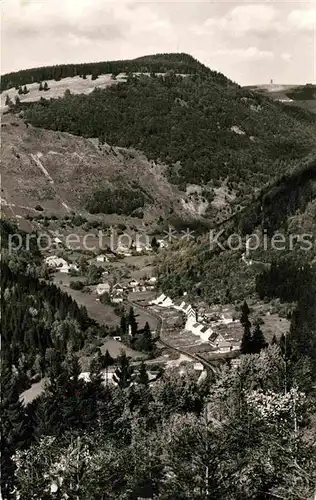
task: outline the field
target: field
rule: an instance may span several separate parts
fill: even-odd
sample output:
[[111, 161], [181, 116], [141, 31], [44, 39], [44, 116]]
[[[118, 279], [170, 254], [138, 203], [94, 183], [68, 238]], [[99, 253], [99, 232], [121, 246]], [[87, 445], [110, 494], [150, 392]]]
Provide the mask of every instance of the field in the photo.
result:
[[[62, 97], [67, 89], [71, 89], [71, 92], [75, 94], [87, 94], [91, 92], [96, 88], [105, 88], [111, 85], [115, 85], [120, 81], [126, 80], [120, 76], [114, 81], [109, 74], [107, 75], [101, 75], [95, 80], [91, 80], [91, 75], [87, 75], [87, 79], [83, 79], [78, 76], [71, 78], [65, 78], [59, 81], [51, 80], [47, 81], [49, 89], [48, 91], [39, 91], [39, 83], [32, 83], [27, 85], [28, 93], [19, 95], [20, 101], [23, 102], [31, 102], [38, 101], [42, 97], [46, 99]], [[5, 101], [7, 94], [14, 102], [14, 98], [19, 94], [16, 89], [13, 88], [1, 93], [1, 106], [2, 110], [6, 110]]]
[[[119, 317], [113, 312], [113, 307], [106, 305], [102, 304], [101, 302], [96, 300], [96, 296], [93, 294], [83, 293], [83, 292], [71, 289], [68, 285], [71, 278], [67, 274], [63, 273], [57, 273], [54, 278], [54, 282], [65, 292], [73, 298], [78, 304], [86, 307], [90, 317], [95, 320], [102, 325], [115, 326], [119, 325]], [[62, 284], [59, 282], [62, 281]]]

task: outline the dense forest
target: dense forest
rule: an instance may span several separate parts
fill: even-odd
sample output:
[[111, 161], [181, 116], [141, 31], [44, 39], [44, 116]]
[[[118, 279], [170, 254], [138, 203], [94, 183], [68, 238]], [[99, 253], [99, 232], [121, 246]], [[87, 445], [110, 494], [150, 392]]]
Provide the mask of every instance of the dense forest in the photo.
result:
[[[55, 80], [59, 81], [63, 78], [92, 75], [92, 79], [96, 79], [98, 75], [105, 74], [117, 75], [121, 73], [165, 73], [170, 70], [172, 70], [180, 74], [193, 74], [197, 72], [209, 73], [210, 70], [191, 56], [183, 53], [179, 54], [170, 53], [145, 56], [131, 60], [123, 60], [88, 63], [68, 64], [28, 69], [3, 75], [1, 78], [1, 90], [3, 91], [14, 87], [18, 89], [19, 87], [36, 82], [40, 83], [47, 80]], [[219, 80], [225, 80], [225, 77], [219, 73], [213, 72]]]
[[146, 198], [144, 194], [138, 189], [133, 189], [127, 186], [119, 186], [118, 182], [113, 189], [107, 189], [105, 188], [94, 191], [87, 199], [85, 206], [88, 211], [93, 214], [100, 213], [105, 213], [110, 214], [115, 213], [119, 215], [133, 215], [140, 216], [142, 212], [141, 211], [145, 204]]
[[310, 384], [310, 361], [306, 358], [294, 359], [283, 345], [276, 344], [263, 349], [260, 353], [241, 356], [238, 367], [223, 365], [214, 376], [209, 375], [201, 381], [193, 371], [180, 376], [172, 371], [165, 372], [159, 380], [151, 385], [144, 363], [134, 368], [123, 354], [120, 358], [115, 373], [116, 386], [101, 382], [100, 366], [96, 360], [91, 367], [91, 382], [85, 382], [79, 378], [80, 367], [75, 356], [71, 355], [64, 359], [57, 351], [50, 361], [49, 381], [43, 394], [25, 407], [18, 401], [17, 380], [9, 365], [4, 367], [2, 387], [5, 396], [2, 400], [2, 467], [1, 486], [4, 499], [26, 498], [43, 500], [64, 498], [118, 500], [144, 498], [167, 500], [197, 499], [262, 500], [274, 497], [292, 500], [311, 498], [315, 487], [315, 429], [312, 425], [314, 394]]
[[[1, 491], [3, 500], [14, 500], [19, 498], [45, 500], [62, 498], [120, 500], [146, 498], [154, 500], [202, 500], [209, 498], [228, 500], [265, 500], [273, 497], [294, 500], [311, 498], [315, 488], [315, 425], [314, 421], [316, 348], [316, 277], [311, 267], [302, 268], [294, 262], [275, 263], [257, 279], [258, 295], [298, 301], [289, 334], [267, 345], [258, 325], [251, 332], [247, 304], [243, 305], [240, 319], [244, 329], [241, 357], [238, 364], [225, 363], [203, 377], [189, 370], [180, 375], [171, 369], [159, 372], [155, 379], [151, 381], [144, 362], [132, 364], [123, 352], [115, 361], [108, 352], [102, 356], [98, 350], [90, 361], [90, 380], [86, 381], [79, 376], [82, 370], [78, 353], [89, 330], [96, 328], [84, 310], [54, 286], [40, 279], [41, 259], [37, 248], [34, 244], [22, 257], [22, 264], [5, 252], [1, 262], [1, 313], [3, 337], [1, 400], [1, 431], [2, 443], [1, 466]], [[121, 316], [121, 334], [131, 346], [149, 353], [155, 348], [148, 324], [139, 330], [132, 308]], [[21, 402], [20, 394], [34, 375], [47, 377], [43, 392], [29, 404]], [[2, 228], [4, 250], [8, 249], [8, 238], [17, 227], [4, 221]], [[113, 384], [109, 380], [109, 366], [114, 365]], [[34, 269], [29, 267], [24, 262], [38, 262]]]
[[312, 133], [316, 125], [314, 116], [312, 123], [289, 115], [282, 105], [271, 101], [265, 97], [240, 88], [228, 80], [224, 83], [211, 74], [199, 74], [185, 79], [172, 73], [164, 77], [130, 77], [128, 81], [106, 89], [97, 89], [88, 95], [68, 95], [63, 98], [28, 105], [25, 114], [27, 120], [34, 126], [69, 132], [87, 137], [96, 137], [113, 145], [136, 148], [144, 152], [148, 158], [165, 162], [169, 167], [169, 176], [172, 182], [182, 185], [188, 183], [205, 183], [220, 179], [228, 179], [231, 188], [237, 191], [242, 186], [249, 194], [249, 187], [259, 187], [293, 165], [308, 154], [314, 146]]
[[[241, 211], [237, 211], [233, 217], [223, 224], [218, 226], [213, 224], [207, 234], [198, 237], [189, 244], [177, 240], [172, 247], [158, 255], [157, 266], [161, 288], [177, 295], [190, 290], [193, 296], [197, 294], [207, 301], [220, 303], [241, 300], [243, 296], [254, 293], [256, 289], [255, 281], [256, 275], [272, 262], [290, 258], [302, 264], [312, 264], [316, 256], [315, 202], [316, 198], [316, 168], [315, 159], [303, 163], [291, 173], [288, 172], [256, 194], [256, 198]], [[250, 252], [250, 259], [254, 261], [254, 266], [247, 266], [241, 258], [246, 249], [246, 241], [251, 234], [258, 238], [258, 246]], [[273, 239], [277, 234], [284, 239], [284, 247], [283, 251], [273, 249]], [[231, 241], [233, 249], [227, 244], [232, 235], [237, 235], [236, 239]], [[212, 247], [212, 238], [215, 242]]]
[[[1, 273], [1, 303], [2, 347], [2, 361], [9, 364], [24, 374], [20, 381], [22, 386], [28, 384], [34, 375], [45, 376], [50, 357], [55, 350], [65, 353], [80, 351], [88, 341], [95, 336], [101, 337], [108, 335], [108, 329], [100, 326], [88, 316], [86, 309], [78, 304], [67, 294], [61, 291], [60, 288], [48, 281], [47, 269], [42, 264], [42, 258], [36, 243], [36, 237], [28, 240], [33, 243], [27, 248], [26, 244], [27, 234], [17, 230], [14, 224], [5, 220], [0, 223], [2, 246]], [[24, 242], [24, 247], [18, 251], [8, 251], [8, 240], [13, 234], [19, 235]]]
[[38, 366], [43, 365], [41, 372], [45, 373], [45, 360], [51, 347], [62, 351], [73, 350], [78, 350], [83, 347], [87, 328], [96, 327], [95, 323], [88, 317], [87, 312], [83, 307], [79, 307], [70, 297], [53, 284], [48, 284], [28, 274], [14, 273], [4, 261], [1, 267], [1, 315], [3, 347], [2, 356], [16, 366], [23, 363], [24, 369], [36, 372], [34, 365]]

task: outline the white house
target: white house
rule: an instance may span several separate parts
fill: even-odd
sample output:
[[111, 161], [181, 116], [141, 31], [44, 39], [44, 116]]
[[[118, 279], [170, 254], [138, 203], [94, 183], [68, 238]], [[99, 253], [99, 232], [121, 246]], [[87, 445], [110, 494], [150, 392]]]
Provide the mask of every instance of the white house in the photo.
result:
[[114, 291], [119, 293], [123, 293], [124, 291], [124, 287], [119, 283], [115, 283], [117, 284], [114, 284], [112, 288], [112, 292], [114, 292]]
[[210, 337], [209, 338], [209, 342], [210, 342], [212, 346], [214, 351], [219, 352], [225, 353], [229, 352], [233, 350], [237, 350], [240, 348], [236, 345], [233, 345], [232, 341], [229, 340], [224, 338], [220, 333], [214, 331]]
[[117, 254], [126, 256], [127, 257], [132, 255], [129, 246], [125, 246], [121, 244], [117, 246], [116, 252]]
[[56, 237], [54, 237], [53, 240], [55, 247], [59, 247], [57, 246], [62, 243], [62, 240], [60, 238]]
[[138, 291], [139, 287], [140, 287], [140, 283], [136, 280], [133, 280], [129, 282], [129, 288], [130, 288], [134, 291]]
[[111, 296], [111, 301], [114, 303], [122, 303], [124, 299], [124, 290], [123, 286], [118, 283], [112, 287]]
[[109, 262], [109, 261], [108, 257], [103, 254], [101, 254], [96, 257], [96, 261], [101, 263], [108, 262]]
[[189, 331], [191, 331], [191, 329], [197, 322], [196, 312], [195, 312], [191, 307], [186, 315], [186, 320], [185, 329]]
[[162, 307], [172, 307], [173, 305], [173, 300], [168, 297], [166, 297], [159, 305]]
[[49, 267], [56, 268], [60, 268], [67, 265], [68, 264], [66, 260], [55, 255], [45, 258], [45, 262]]
[[204, 367], [202, 363], [198, 362], [193, 364], [195, 365], [193, 366], [194, 370], [199, 371], [205, 370], [204, 369]]
[[65, 259], [55, 256], [50, 256], [45, 259], [45, 262], [48, 266], [49, 267], [54, 269], [62, 273], [68, 273], [72, 269], [78, 271], [79, 271], [79, 269], [77, 265], [73, 264], [69, 264]]
[[158, 242], [156, 243], [158, 243], [160, 248], [168, 248], [168, 244], [165, 240], [161, 239], [160, 239], [156, 241]]
[[96, 290], [97, 295], [101, 296], [106, 293], [110, 293], [111, 286], [110, 285], [108, 282], [104, 282], [106, 283], [101, 283], [97, 285]]
[[160, 295], [160, 296], [153, 300], [149, 302], [149, 304], [158, 305], [167, 297], [163, 294]]
[[117, 292], [113, 292], [111, 296], [111, 301], [114, 303], [122, 303], [124, 299], [122, 294], [116, 291]]
[[147, 244], [142, 242], [136, 241], [135, 246], [135, 251], [139, 253], [145, 251], [143, 252], [148, 252], [152, 251], [152, 249], [151, 245]]

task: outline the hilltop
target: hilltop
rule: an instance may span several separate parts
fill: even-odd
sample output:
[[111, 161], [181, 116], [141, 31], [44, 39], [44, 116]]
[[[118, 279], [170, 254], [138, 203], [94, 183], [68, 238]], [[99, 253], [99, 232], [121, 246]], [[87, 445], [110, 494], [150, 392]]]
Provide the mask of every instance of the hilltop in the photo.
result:
[[97, 139], [110, 145], [137, 149], [146, 155], [148, 159], [167, 164], [169, 180], [185, 189], [186, 184], [209, 185], [214, 188], [226, 181], [231, 191], [237, 193], [235, 198], [236, 204], [243, 204], [249, 192], [261, 187], [273, 177], [279, 175], [306, 156], [314, 146], [315, 115], [297, 116], [285, 106], [258, 94], [241, 88], [223, 76], [211, 71], [206, 74], [200, 73], [184, 78], [173, 73], [163, 76], [130, 76], [126, 82], [93, 91], [88, 95], [73, 95], [69, 91], [65, 97], [48, 101], [43, 99], [39, 103], [24, 105], [24, 114], [28, 122], [35, 126]]
[[[38, 203], [47, 215], [67, 213], [71, 211], [108, 218], [115, 214], [122, 219], [131, 217], [153, 223], [158, 220], [184, 227], [193, 221], [198, 221], [209, 227], [243, 210], [258, 197], [262, 190], [273, 185], [282, 176], [295, 171], [315, 149], [316, 117], [296, 107], [289, 107], [251, 89], [244, 89], [221, 74], [206, 67], [187, 54], [159, 54], [128, 61], [97, 63], [98, 72], [88, 79], [79, 65], [67, 65], [21, 71], [15, 74], [20, 83], [55, 76], [51, 90], [39, 91], [37, 82], [29, 85], [30, 93], [22, 94], [15, 106], [11, 103], [10, 113], [3, 117], [3, 183], [6, 191], [1, 194], [8, 208], [27, 207], [33, 212]], [[95, 67], [84, 65], [85, 70], [95, 72]], [[129, 73], [116, 74], [123, 69]], [[111, 74], [99, 74], [111, 70]]]
[[129, 60], [119, 60], [99, 62], [58, 65], [27, 69], [6, 74], [1, 77], [1, 91], [8, 90], [14, 87], [17, 89], [21, 86], [43, 81], [52, 80], [59, 81], [65, 78], [70, 78], [78, 76], [84, 77], [90, 75], [94, 81], [100, 75], [117, 75], [121, 73], [166, 73], [169, 69], [181, 74], [194, 74], [198, 72], [208, 73], [210, 70], [205, 66], [188, 54], [182, 53], [167, 53], [161, 54], [149, 55]]

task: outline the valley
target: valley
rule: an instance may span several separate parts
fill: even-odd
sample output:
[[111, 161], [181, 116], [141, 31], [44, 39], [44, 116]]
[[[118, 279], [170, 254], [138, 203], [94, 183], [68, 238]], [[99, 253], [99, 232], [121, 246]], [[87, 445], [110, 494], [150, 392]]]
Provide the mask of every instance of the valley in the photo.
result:
[[146, 56], [129, 60], [47, 66], [3, 75], [1, 99], [1, 316], [3, 335], [2, 374], [3, 500], [67, 498], [119, 500], [203, 500], [211, 498], [222, 500], [311, 499], [315, 489], [316, 278], [316, 123], [312, 86], [273, 85], [241, 86], [185, 53]]

